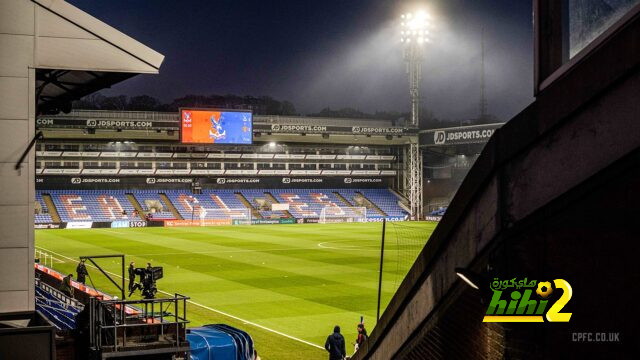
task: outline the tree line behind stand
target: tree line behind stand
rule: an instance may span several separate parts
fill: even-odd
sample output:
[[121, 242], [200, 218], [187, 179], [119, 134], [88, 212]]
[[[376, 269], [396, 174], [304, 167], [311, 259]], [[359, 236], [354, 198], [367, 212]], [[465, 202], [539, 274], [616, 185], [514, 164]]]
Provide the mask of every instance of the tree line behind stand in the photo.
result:
[[[255, 115], [279, 115], [284, 116], [293, 115], [300, 116], [293, 103], [286, 100], [281, 101], [268, 96], [240, 96], [231, 94], [225, 95], [186, 95], [165, 103], [154, 97], [147, 95], [128, 96], [126, 95], [106, 96], [99, 93], [95, 93], [73, 102], [72, 109], [101, 110], [178, 112], [179, 108], [188, 107], [235, 109], [251, 109]], [[377, 111], [372, 114], [348, 107], [337, 109], [327, 107], [318, 112], [305, 115], [311, 117], [323, 117], [369, 119], [388, 120], [396, 126], [406, 126], [410, 118], [410, 112], [390, 111]], [[419, 125], [420, 129], [429, 129], [468, 125], [484, 124], [500, 122], [494, 115], [487, 115], [483, 118], [469, 119], [437, 119], [429, 109], [421, 109]]]

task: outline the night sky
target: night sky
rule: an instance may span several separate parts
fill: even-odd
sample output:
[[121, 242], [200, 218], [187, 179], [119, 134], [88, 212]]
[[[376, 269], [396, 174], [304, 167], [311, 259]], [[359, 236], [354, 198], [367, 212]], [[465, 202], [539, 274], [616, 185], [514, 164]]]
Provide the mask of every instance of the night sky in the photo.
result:
[[[291, 100], [300, 113], [316, 112], [325, 107], [352, 107], [367, 112], [387, 110], [409, 111], [408, 86], [399, 38], [399, 15], [419, 4], [379, 0], [227, 0], [223, 1], [67, 0], [72, 4], [165, 55], [159, 75], [140, 75], [101, 93], [106, 95], [121, 94], [132, 95], [147, 94], [166, 101], [188, 94], [268, 95], [281, 100]], [[481, 34], [484, 27], [486, 54], [486, 87], [490, 113], [506, 121], [532, 101], [533, 55], [531, 2], [522, 0], [439, 0], [421, 3], [435, 20], [433, 41], [426, 46], [422, 86], [423, 106], [440, 119], [461, 120], [476, 117], [479, 111]]]

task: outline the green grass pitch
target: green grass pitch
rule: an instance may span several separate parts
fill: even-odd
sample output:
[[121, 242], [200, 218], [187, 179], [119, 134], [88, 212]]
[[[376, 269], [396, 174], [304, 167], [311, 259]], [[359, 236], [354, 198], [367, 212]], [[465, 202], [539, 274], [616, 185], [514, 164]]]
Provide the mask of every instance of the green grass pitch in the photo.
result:
[[[36, 247], [54, 256], [53, 268], [62, 272], [74, 272], [78, 255], [125, 254], [127, 263], [133, 261], [141, 268], [149, 261], [155, 266], [164, 266], [164, 278], [158, 281], [158, 289], [170, 294], [177, 292], [189, 296], [193, 302], [187, 308], [192, 327], [210, 323], [224, 323], [246, 330], [253, 338], [261, 359], [324, 359], [328, 356], [322, 347], [327, 336], [336, 324], [341, 326], [351, 354], [356, 336], [356, 326], [362, 314], [369, 332], [375, 325], [381, 230], [381, 223], [345, 223], [335, 224], [259, 225], [248, 226], [63, 230], [36, 230]], [[420, 244], [404, 245], [388, 225], [385, 252], [385, 270], [383, 278], [383, 306], [389, 301], [398, 284], [410, 266], [407, 255], [415, 256], [426, 242], [435, 227], [435, 223], [402, 223], [423, 240]], [[117, 294], [115, 287], [94, 269], [89, 267], [90, 277], [97, 288], [108, 293]], [[119, 265], [108, 259], [99, 263], [110, 271], [119, 272]]]

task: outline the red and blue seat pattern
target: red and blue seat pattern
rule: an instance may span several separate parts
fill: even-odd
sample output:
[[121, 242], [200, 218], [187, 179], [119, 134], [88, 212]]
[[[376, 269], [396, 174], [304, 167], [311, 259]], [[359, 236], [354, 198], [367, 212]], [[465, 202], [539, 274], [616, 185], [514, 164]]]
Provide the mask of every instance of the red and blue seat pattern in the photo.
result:
[[141, 219], [137, 216], [133, 217], [134, 207], [127, 198], [124, 190], [58, 190], [56, 191], [47, 191], [51, 196], [62, 221], [68, 222], [83, 221], [96, 221], [137, 220]]
[[[247, 208], [236, 195], [234, 190], [203, 190], [201, 194], [195, 195], [188, 191], [166, 191], [165, 193], [183, 218], [188, 219], [194, 218], [195, 219], [251, 219], [249, 211], [243, 210]], [[202, 209], [205, 211], [202, 217], [200, 216]]]
[[144, 211], [150, 211], [145, 201], [146, 200], [158, 201], [162, 205], [163, 209], [162, 211], [157, 211], [152, 214], [152, 218], [157, 220], [164, 219], [174, 219], [175, 217], [170, 210], [169, 205], [160, 196], [158, 191], [154, 190], [137, 190], [131, 192], [135, 197]]
[[[257, 210], [259, 199], [265, 199], [268, 203], [272, 195], [279, 203], [289, 203], [289, 213], [295, 218], [320, 218], [323, 208], [337, 209], [325, 214], [332, 216], [358, 217], [363, 215], [348, 207], [359, 207], [355, 200], [359, 193], [363, 195], [390, 217], [403, 217], [408, 214], [398, 205], [398, 199], [389, 189], [207, 189], [196, 195], [187, 190], [37, 190], [36, 200], [40, 202], [43, 209], [43, 214], [36, 216], [36, 222], [44, 223], [52, 221], [42, 197], [43, 193], [50, 194], [62, 221], [66, 222], [83, 221], [94, 221], [141, 220], [140, 216], [134, 216], [134, 208], [126, 194], [133, 194], [144, 211], [148, 210], [145, 200], [159, 201], [163, 206], [163, 211], [154, 213], [152, 219], [171, 219], [175, 217], [169, 209], [172, 204], [184, 219], [247, 219], [251, 216], [244, 203], [240, 194]], [[276, 211], [258, 210], [264, 218], [285, 216], [285, 211]], [[384, 216], [372, 208], [366, 211], [367, 218], [380, 218]], [[171, 203], [166, 203], [160, 194], [165, 194]], [[207, 212], [201, 217], [202, 207]]]

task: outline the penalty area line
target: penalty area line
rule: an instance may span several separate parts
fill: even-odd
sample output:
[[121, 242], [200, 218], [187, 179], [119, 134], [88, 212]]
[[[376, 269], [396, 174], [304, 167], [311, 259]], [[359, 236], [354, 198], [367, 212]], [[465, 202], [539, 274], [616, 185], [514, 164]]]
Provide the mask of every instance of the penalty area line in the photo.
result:
[[[236, 320], [244, 323], [281, 336], [312, 346], [316, 348], [324, 350], [324, 347], [318, 345], [307, 341], [264, 326], [238, 317], [202, 304], [195, 302], [191, 300], [186, 301], [191, 304], [202, 308]], [[47, 251], [56, 255], [70, 260], [75, 262], [75, 259], [52, 251], [41, 247], [36, 247], [38, 248]], [[123, 278], [121, 276], [115, 273], [106, 270], [104, 271], [119, 278]], [[158, 291], [162, 293], [171, 296], [175, 295], [164, 291], [158, 289]], [[88, 264], [89, 267], [95, 268], [95, 266]]]

